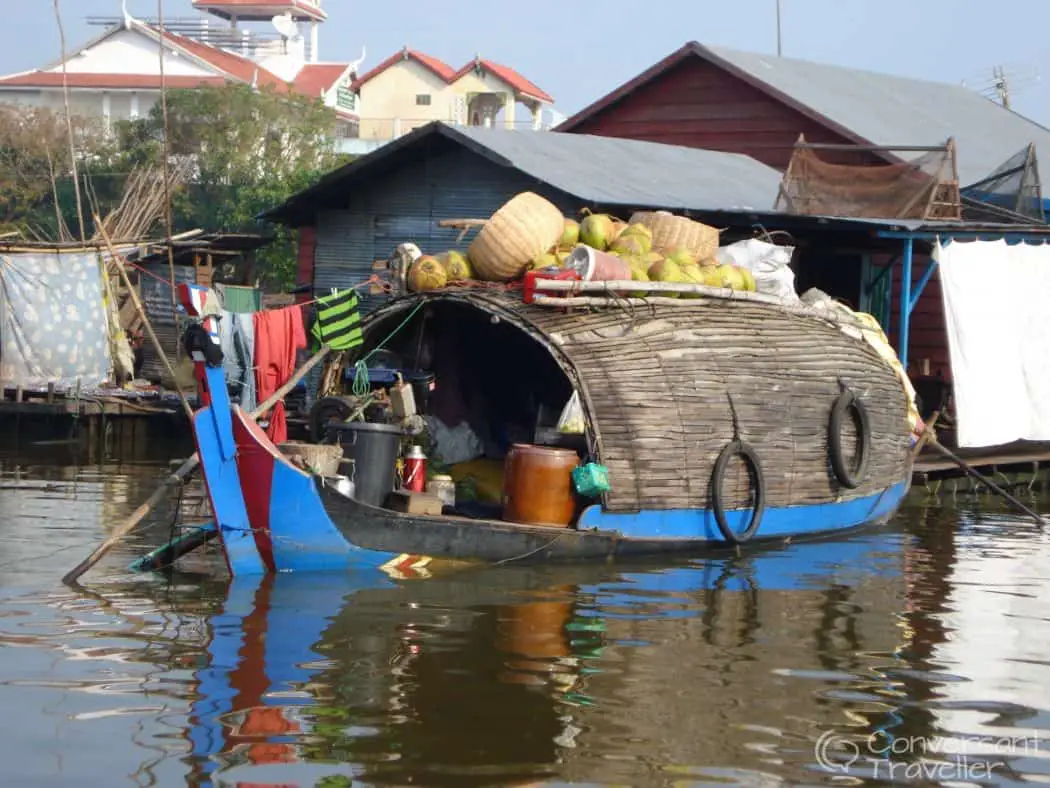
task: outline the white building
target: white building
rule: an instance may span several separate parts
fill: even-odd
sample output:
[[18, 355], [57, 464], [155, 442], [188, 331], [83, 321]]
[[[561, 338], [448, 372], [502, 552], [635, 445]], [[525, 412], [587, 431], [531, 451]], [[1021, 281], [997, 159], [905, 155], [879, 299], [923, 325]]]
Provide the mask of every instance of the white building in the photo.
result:
[[[319, 26], [327, 19], [319, 0], [194, 0], [194, 8], [223, 20], [219, 25], [202, 15], [199, 19], [167, 21], [162, 35], [156, 24], [125, 15], [94, 40], [67, 53], [65, 57], [36, 70], [0, 77], [0, 102], [58, 109], [64, 108], [63, 90], [68, 89], [72, 113], [102, 119], [107, 123], [146, 115], [159, 99], [162, 84], [171, 89], [239, 83], [319, 97], [338, 114], [337, 137], [357, 136], [356, 94], [350, 89], [360, 63], [319, 61]], [[270, 33], [251, 32], [243, 23], [263, 23], [270, 25]]]

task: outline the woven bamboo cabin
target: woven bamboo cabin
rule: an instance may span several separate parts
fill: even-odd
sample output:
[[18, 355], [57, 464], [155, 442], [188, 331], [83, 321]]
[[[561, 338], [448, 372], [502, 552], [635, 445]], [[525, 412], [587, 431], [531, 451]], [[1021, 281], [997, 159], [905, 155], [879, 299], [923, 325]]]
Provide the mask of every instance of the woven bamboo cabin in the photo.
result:
[[[610, 491], [579, 515], [578, 528], [615, 529], [622, 537], [642, 539], [719, 539], [712, 511], [715, 505], [736, 515], [742, 528], [757, 514], [756, 539], [858, 525], [890, 515], [906, 492], [910, 475], [908, 405], [898, 376], [870, 345], [803, 308], [736, 299], [706, 298], [664, 306], [567, 310], [523, 303], [520, 296], [490, 291], [448, 289], [399, 298], [373, 311], [362, 323], [365, 339], [362, 355], [403, 323], [385, 349], [406, 359], [417, 357], [441, 382], [429, 400], [428, 411], [449, 425], [464, 420], [484, 439], [487, 455], [499, 457], [513, 443], [565, 442], [551, 426], [574, 390], [581, 396], [587, 426], [578, 451], [608, 468]], [[724, 460], [743, 442], [758, 468]]]

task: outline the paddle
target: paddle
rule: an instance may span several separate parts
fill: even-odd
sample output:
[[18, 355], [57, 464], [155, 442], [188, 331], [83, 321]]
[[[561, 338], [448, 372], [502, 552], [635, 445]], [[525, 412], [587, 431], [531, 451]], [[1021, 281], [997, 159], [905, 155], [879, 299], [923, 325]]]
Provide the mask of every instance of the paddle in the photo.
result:
[[1039, 515], [1011, 494], [997, 485], [940, 443], [928, 426], [923, 434], [926, 444], [953, 462], [971, 477], [979, 481], [1004, 498], [1021, 511], [1031, 517], [1040, 525], [1046, 525], [1046, 521]]
[[[173, 473], [166, 478], [155, 492], [127, 518], [119, 528], [86, 558], [63, 577], [62, 582], [70, 585], [99, 561], [111, 549], [133, 531], [150, 512], [165, 496], [169, 487], [173, 487], [181, 483], [199, 464], [199, 455], [195, 452]], [[249, 417], [255, 419], [269, 410], [299, 383], [330, 351], [330, 347], [324, 346], [299, 368], [289, 380], [250, 413]]]

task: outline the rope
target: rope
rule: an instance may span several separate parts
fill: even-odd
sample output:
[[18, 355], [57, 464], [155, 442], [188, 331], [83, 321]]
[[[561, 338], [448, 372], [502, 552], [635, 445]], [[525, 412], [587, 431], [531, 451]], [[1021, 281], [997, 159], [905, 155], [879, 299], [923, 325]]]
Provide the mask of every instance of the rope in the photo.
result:
[[415, 306], [401, 323], [381, 342], [366, 355], [356, 362], [352, 390], [353, 394], [358, 397], [365, 397], [371, 391], [367, 361], [380, 350], [407, 325], [419, 310], [425, 305], [422, 301]]

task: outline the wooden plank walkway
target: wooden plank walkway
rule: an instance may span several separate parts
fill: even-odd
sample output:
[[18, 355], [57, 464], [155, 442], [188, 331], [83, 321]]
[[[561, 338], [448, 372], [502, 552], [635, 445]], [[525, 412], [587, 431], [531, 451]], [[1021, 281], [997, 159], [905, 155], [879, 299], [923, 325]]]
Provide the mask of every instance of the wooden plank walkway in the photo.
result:
[[[1005, 451], [969, 452], [965, 455], [958, 455], [966, 462], [978, 470], [999, 467], [1029, 465], [1036, 463], [1041, 465], [1050, 463], [1050, 450], [1030, 451], [1026, 452], [1013, 449]], [[913, 466], [913, 473], [915, 477], [948, 471], [963, 473], [956, 464], [936, 452], [926, 450], [922, 453]]]

